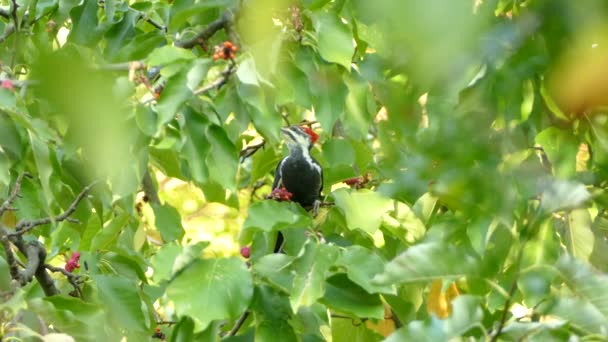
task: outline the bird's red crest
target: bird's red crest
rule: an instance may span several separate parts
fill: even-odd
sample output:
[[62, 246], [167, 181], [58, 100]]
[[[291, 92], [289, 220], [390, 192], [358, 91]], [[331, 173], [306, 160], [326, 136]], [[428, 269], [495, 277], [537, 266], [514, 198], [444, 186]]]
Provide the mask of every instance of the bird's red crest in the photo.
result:
[[313, 131], [310, 127], [304, 126], [303, 125], [303, 129], [311, 138], [312, 143], [314, 143], [319, 139], [319, 135]]

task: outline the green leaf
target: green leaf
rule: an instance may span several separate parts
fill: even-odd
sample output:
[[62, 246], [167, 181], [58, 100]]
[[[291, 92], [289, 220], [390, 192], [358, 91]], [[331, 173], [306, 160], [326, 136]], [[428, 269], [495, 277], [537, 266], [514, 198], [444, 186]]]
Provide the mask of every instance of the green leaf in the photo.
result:
[[325, 291], [322, 302], [334, 310], [352, 315], [355, 317], [364, 317], [378, 319], [384, 319], [384, 306], [379, 295], [373, 295], [349, 280], [344, 274], [339, 274], [333, 276], [328, 279], [325, 285]]
[[439, 242], [428, 242], [412, 246], [388, 263], [386, 265], [383, 272], [374, 277], [373, 283], [377, 285], [387, 285], [413, 282], [426, 281], [439, 278], [457, 278], [472, 273], [478, 265], [478, 261], [474, 256], [470, 254], [461, 246]]
[[70, 11], [70, 16], [73, 24], [70, 31], [69, 40], [76, 44], [87, 46], [92, 46], [97, 43], [101, 36], [101, 34], [98, 29], [98, 21], [97, 16], [98, 4], [90, 1], [84, 1], [81, 6], [76, 7]]
[[11, 165], [8, 158], [4, 152], [4, 151], [1, 145], [0, 148], [0, 188], [4, 187], [8, 187], [10, 183], [10, 167]]
[[221, 185], [225, 190], [229, 190], [233, 192], [236, 190], [236, 178], [238, 166], [238, 153], [234, 144], [229, 139], [224, 129], [216, 125], [212, 125], [208, 127], [207, 136], [211, 145], [211, 150], [207, 157], [207, 163], [209, 171], [209, 175], [211, 179]]
[[98, 289], [101, 302], [107, 304], [109, 318], [116, 327], [131, 331], [145, 331], [149, 328], [149, 324], [146, 324], [146, 313], [142, 309], [141, 299], [137, 290], [137, 285], [133, 280], [123, 277], [108, 275], [94, 275], [93, 278]]
[[203, 184], [208, 181], [209, 173], [206, 158], [210, 148], [210, 144], [205, 134], [201, 134], [201, 132], [205, 132], [209, 123], [202, 116], [198, 115], [192, 110], [189, 107], [184, 114], [187, 123], [183, 133], [187, 138], [184, 146], [183, 157], [187, 159], [191, 177], [198, 183]]
[[258, 77], [257, 73], [254, 59], [250, 57], [244, 60], [239, 63], [239, 67], [236, 74], [240, 82], [246, 84], [255, 86], [259, 86]]
[[309, 307], [325, 294], [325, 280], [328, 274], [329, 268], [332, 266], [338, 255], [337, 247], [324, 244], [319, 244], [309, 241], [304, 245], [303, 251], [294, 262], [295, 277], [293, 283], [293, 289], [291, 293], [290, 300], [291, 306], [294, 312], [297, 312], [300, 307]]
[[348, 70], [350, 70], [351, 61], [354, 51], [353, 36], [349, 27], [341, 21], [340, 17], [333, 13], [325, 12], [312, 13], [313, 22], [318, 38], [318, 47], [320, 55], [327, 61], [343, 65]]
[[269, 287], [263, 286], [256, 286], [252, 305], [255, 315], [256, 326], [255, 341], [294, 341], [298, 340], [294, 328], [291, 323], [292, 315], [288, 296], [284, 294], [280, 293]]
[[587, 209], [577, 209], [572, 211], [567, 215], [568, 225], [565, 240], [568, 249], [572, 256], [582, 260], [588, 260], [593, 250], [595, 237], [591, 229], [592, 222], [591, 221], [591, 217]]
[[382, 215], [392, 208], [390, 199], [384, 197], [376, 192], [366, 190], [354, 191], [349, 191], [345, 189], [340, 189], [332, 193], [336, 205], [342, 212], [346, 218], [349, 229], [361, 229], [370, 234], [374, 234], [379, 227], [382, 221]]
[[158, 205], [153, 204], [152, 206], [155, 216], [155, 226], [160, 231], [163, 242], [170, 242], [181, 239], [184, 235], [185, 232], [182, 226], [182, 219], [180, 213], [175, 208], [170, 205], [165, 203], [166, 204]]
[[256, 260], [253, 264], [252, 270], [256, 276], [261, 278], [273, 286], [287, 293], [291, 291], [294, 276], [291, 267], [294, 257], [283, 254], [277, 254], [273, 253], [264, 256]]
[[483, 318], [483, 312], [480, 306], [480, 299], [476, 297], [467, 295], [460, 295], [452, 301], [452, 313], [446, 320], [440, 320], [433, 315], [424, 321], [411, 321], [407, 326], [400, 329], [391, 335], [385, 340], [386, 342], [407, 341], [447, 341], [461, 336], [470, 330], [479, 326]]
[[170, 279], [173, 274], [173, 268], [176, 260], [178, 256], [182, 251], [182, 247], [174, 243], [166, 244], [161, 247], [151, 259], [150, 262], [154, 270], [152, 278], [157, 284], [164, 280]]
[[383, 337], [376, 332], [370, 329], [364, 324], [361, 322], [354, 321], [350, 318], [332, 318], [331, 333], [332, 341], [339, 342], [367, 342], [384, 341]]
[[188, 61], [196, 58], [192, 51], [172, 46], [167, 45], [160, 48], [154, 50], [147, 58], [147, 63], [145, 64], [156, 66], [163, 66], [180, 61]]
[[279, 155], [277, 155], [275, 150], [270, 148], [263, 148], [255, 153], [252, 158], [251, 182], [253, 183], [264, 177], [273, 171], [278, 164], [281, 159]]
[[248, 215], [243, 225], [243, 229], [258, 229], [266, 232], [270, 232], [292, 227], [306, 227], [311, 225], [312, 221], [309, 214], [300, 206], [293, 202], [280, 202], [272, 200], [267, 200], [255, 203], [249, 207]]
[[[201, 259], [197, 260], [177, 275], [167, 288], [167, 297], [174, 302], [175, 310], [178, 315], [188, 315], [197, 321], [205, 329], [213, 320], [235, 318], [247, 308], [253, 296], [253, 284], [251, 275], [242, 261], [237, 258], [226, 258], [222, 259]], [[196, 291], [193, 291], [193, 286], [196, 286]]]
[[554, 127], [550, 127], [537, 134], [535, 139], [536, 143], [540, 144], [544, 150], [553, 166], [554, 174], [559, 177], [564, 177], [564, 178], [572, 176], [576, 173], [576, 156], [578, 152], [578, 144], [576, 139], [571, 132]]
[[157, 103], [158, 121], [159, 129], [174, 118], [177, 113], [179, 108], [192, 96], [192, 92], [190, 88], [188, 88], [187, 83], [188, 68], [182, 68], [178, 73], [169, 77]]
[[[11, 278], [9, 270], [9, 266], [5, 259], [1, 255], [0, 258], [0, 291], [7, 291], [11, 290]], [[3, 254], [5, 253], [4, 249], [2, 249]]]
[[546, 181], [542, 190], [541, 207], [545, 212], [550, 213], [560, 210], [575, 208], [581, 205], [591, 197], [584, 184], [576, 182], [561, 180], [551, 180]]
[[372, 280], [376, 274], [380, 273], [384, 268], [385, 262], [381, 257], [364, 247], [355, 245], [347, 247], [341, 254], [335, 264], [346, 268], [346, 272], [349, 279], [364, 289], [369, 293], [378, 293], [395, 294], [395, 289], [389, 285], [378, 285], [372, 282]]
[[561, 277], [567, 286], [577, 298], [558, 298], [555, 304], [548, 309], [550, 313], [567, 320], [584, 330], [596, 333], [602, 333], [608, 330], [608, 277], [604, 274], [598, 274], [593, 271], [589, 265], [579, 260], [574, 259], [568, 256], [564, 256], [557, 262], [556, 267]]
[[315, 99], [314, 107], [316, 116], [324, 130], [328, 131], [332, 131], [334, 123], [344, 112], [345, 103], [348, 90], [344, 82], [341, 72], [337, 67], [324, 65], [317, 70], [312, 71], [308, 76], [312, 94]]
[[129, 219], [129, 215], [123, 212], [114, 217], [114, 218], [105, 224], [102, 230], [97, 233], [91, 242], [90, 250], [95, 250], [104, 249], [108, 247], [118, 236], [120, 232], [128, 223]]
[[149, 107], [143, 106], [138, 106], [135, 112], [136, 116], [135, 117], [137, 125], [141, 132], [150, 137], [154, 137], [158, 131], [158, 114]]
[[0, 88], [0, 109], [7, 111], [16, 111], [17, 107], [16, 106], [16, 98], [14, 93], [8, 89], [2, 88]]
[[45, 207], [45, 211], [48, 212], [49, 205], [54, 201], [54, 197], [52, 193], [50, 179], [53, 172], [50, 160], [50, 153], [47, 144], [31, 131], [28, 131], [34, 158], [39, 175], [39, 177], [46, 200]]
[[194, 329], [195, 325], [193, 320], [190, 317], [186, 316], [180, 319], [173, 329], [170, 341], [175, 342], [185, 342], [194, 340]]
[[68, 334], [78, 341], [88, 341], [95, 342], [108, 337], [105, 328], [104, 311], [101, 306], [67, 296], [50, 296], [52, 297], [34, 298], [28, 301], [28, 309], [39, 315], [48, 324], [52, 324], [54, 328], [64, 333]]

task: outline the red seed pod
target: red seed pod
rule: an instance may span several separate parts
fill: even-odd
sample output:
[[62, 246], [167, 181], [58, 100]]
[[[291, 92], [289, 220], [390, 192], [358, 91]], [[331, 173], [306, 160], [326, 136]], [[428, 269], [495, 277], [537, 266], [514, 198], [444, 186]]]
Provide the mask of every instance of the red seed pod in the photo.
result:
[[243, 246], [242, 248], [241, 246], [240, 252], [241, 256], [245, 258], [249, 258], [251, 254], [251, 248], [247, 246]]

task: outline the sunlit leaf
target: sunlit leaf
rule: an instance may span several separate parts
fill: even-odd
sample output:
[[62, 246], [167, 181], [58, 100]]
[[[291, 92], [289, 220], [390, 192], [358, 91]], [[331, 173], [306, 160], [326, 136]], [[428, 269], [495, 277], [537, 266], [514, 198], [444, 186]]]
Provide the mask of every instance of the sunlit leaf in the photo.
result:
[[293, 281], [293, 289], [291, 293], [290, 300], [291, 306], [294, 312], [297, 312], [300, 307], [305, 306], [310, 306], [325, 294], [325, 280], [328, 274], [329, 269], [332, 265], [338, 255], [337, 247], [324, 244], [319, 244], [309, 241], [304, 247], [301, 253], [294, 262], [295, 277]]
[[[253, 296], [253, 285], [251, 275], [242, 261], [236, 258], [228, 258], [224, 259], [199, 259], [182, 271], [170, 284], [167, 289], [167, 295], [174, 303], [177, 314], [182, 315], [189, 315], [200, 323], [202, 327], [207, 327], [213, 320], [220, 319], [235, 318], [247, 308]], [[193, 292], [193, 284], [197, 284], [197, 290]]]
[[352, 34], [348, 26], [342, 22], [339, 17], [332, 13], [324, 12], [318, 12], [313, 14], [313, 19], [316, 32], [318, 36], [318, 46], [321, 56], [328, 61], [337, 63], [342, 65], [348, 70], [350, 70], [351, 59], [354, 51], [353, 39]]
[[478, 264], [478, 262], [474, 256], [455, 245], [436, 242], [422, 243], [411, 247], [391, 261], [387, 263], [382, 273], [375, 276], [372, 282], [378, 285], [387, 285], [392, 284], [425, 281], [438, 278], [455, 278], [464, 276], [474, 271]]
[[332, 193], [338, 208], [343, 212], [348, 224], [349, 229], [361, 229], [372, 235], [378, 228], [382, 221], [382, 215], [391, 208], [391, 201], [376, 192], [363, 190], [355, 192], [350, 192], [344, 189], [341, 189]]

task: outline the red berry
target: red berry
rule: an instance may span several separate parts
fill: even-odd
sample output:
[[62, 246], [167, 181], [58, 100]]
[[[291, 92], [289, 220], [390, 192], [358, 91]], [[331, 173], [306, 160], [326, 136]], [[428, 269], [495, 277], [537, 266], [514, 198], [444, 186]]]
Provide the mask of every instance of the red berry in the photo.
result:
[[233, 52], [237, 52], [238, 51], [238, 47], [233, 45], [231, 48], [231, 49]]
[[217, 53], [216, 52], [213, 56], [214, 61], [215, 60], [218, 60], [220, 57], [221, 56]]
[[155, 332], [157, 333], [161, 332], [161, 328], [160, 327], [156, 327]]
[[8, 90], [14, 91], [14, 85], [12, 81], [7, 79], [4, 80], [3, 79], [0, 85], [1, 88], [10, 89]]
[[225, 43], [224, 41], [224, 46], [227, 48], [231, 48], [233, 46], [232, 42], [228, 41], [226, 41]]
[[242, 246], [244, 247], [241, 247], [240, 252], [241, 256], [245, 258], [249, 258], [251, 253], [251, 251], [250, 247], [246, 246]]

